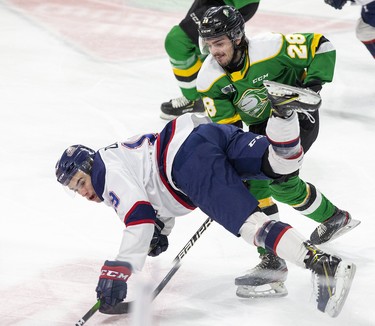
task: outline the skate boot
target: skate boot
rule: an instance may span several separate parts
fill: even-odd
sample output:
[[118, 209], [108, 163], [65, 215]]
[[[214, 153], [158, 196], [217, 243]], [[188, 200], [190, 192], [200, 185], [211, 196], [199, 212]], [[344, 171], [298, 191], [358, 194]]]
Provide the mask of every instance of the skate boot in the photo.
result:
[[319, 94], [311, 90], [306, 88], [302, 88], [286, 85], [272, 81], [265, 80], [263, 83], [267, 89], [268, 93], [268, 98], [272, 104], [272, 108], [274, 115], [284, 118], [288, 118], [294, 111], [305, 114], [314, 124], [315, 120], [309, 112], [313, 112], [318, 110], [321, 104], [321, 98]]
[[244, 298], [271, 297], [279, 297], [286, 296], [288, 292], [284, 284], [287, 278], [288, 270], [284, 260], [270, 253], [265, 253], [267, 254], [260, 255], [261, 261], [258, 265], [253, 268], [246, 275], [235, 278], [235, 283], [238, 287], [236, 293], [237, 296]]
[[354, 275], [355, 275], [356, 267], [353, 263], [347, 263], [342, 261], [341, 258], [324, 253], [309, 242], [306, 242], [305, 245], [308, 252], [304, 261], [306, 268], [313, 272], [314, 284], [314, 292], [316, 296], [317, 306], [318, 310], [327, 313], [329, 316], [334, 317], [338, 316], [341, 311], [349, 292]]
[[360, 224], [360, 221], [352, 219], [350, 214], [347, 212], [342, 210], [336, 209], [334, 215], [319, 225], [313, 232], [310, 237], [310, 241], [314, 244], [321, 244], [337, 238], [338, 237], [348, 232]]
[[205, 110], [202, 99], [198, 99], [194, 101], [190, 101], [185, 97], [184, 96], [174, 99], [172, 99], [168, 102], [162, 103], [161, 107], [161, 111], [160, 118], [167, 120], [172, 120], [186, 113], [201, 113], [205, 112]]

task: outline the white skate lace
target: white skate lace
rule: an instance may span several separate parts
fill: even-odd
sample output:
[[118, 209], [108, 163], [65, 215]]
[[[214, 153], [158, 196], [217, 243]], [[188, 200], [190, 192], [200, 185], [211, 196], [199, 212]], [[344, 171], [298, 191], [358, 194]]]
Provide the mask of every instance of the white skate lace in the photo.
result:
[[171, 100], [172, 106], [172, 107], [177, 108], [183, 107], [186, 106], [190, 102], [186, 97], [182, 96], [183, 97], [176, 98]]
[[319, 236], [320, 237], [325, 234], [326, 230], [327, 232], [327, 227], [323, 224], [322, 224], [317, 227], [317, 231]]
[[311, 123], [314, 124], [316, 120], [315, 119], [308, 111], [301, 109], [299, 110], [295, 110], [298, 112], [305, 114]]
[[268, 265], [270, 260], [267, 256], [260, 258], [262, 259], [260, 263], [254, 267], [252, 269], [248, 270], [246, 275], [250, 275], [255, 272], [262, 271], [266, 270], [264, 269], [268, 269], [272, 270], [273, 269], [268, 267]]
[[253, 268], [256, 270], [264, 269], [268, 269], [269, 259], [270, 258], [267, 257], [263, 258], [261, 262]]
[[[301, 113], [307, 116], [308, 120], [313, 124], [314, 124], [316, 120], [315, 119], [308, 111], [302, 108], [297, 108], [292, 111], [294, 111], [300, 113]], [[293, 94], [289, 97], [284, 100], [291, 102], [295, 100], [298, 100], [299, 97], [298, 94]]]

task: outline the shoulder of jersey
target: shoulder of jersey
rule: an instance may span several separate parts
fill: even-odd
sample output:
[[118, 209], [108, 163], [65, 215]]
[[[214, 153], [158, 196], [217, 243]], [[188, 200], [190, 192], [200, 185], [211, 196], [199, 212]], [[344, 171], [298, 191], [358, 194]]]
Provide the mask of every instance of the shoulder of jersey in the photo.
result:
[[[256, 36], [250, 39], [249, 44], [249, 49], [250, 63], [251, 65], [271, 58], [279, 54], [280, 51], [283, 44], [283, 35], [276, 33], [267, 33]], [[226, 75], [224, 70], [217, 62], [211, 54], [205, 59], [198, 75], [196, 87], [199, 92], [205, 92], [209, 90], [213, 85], [217, 81], [221, 78]]]
[[283, 35], [278, 33], [266, 33], [264, 34], [258, 35], [254, 37], [249, 40], [249, 49], [250, 65], [273, 58], [279, 54], [283, 44]]
[[196, 85], [197, 90], [200, 92], [204, 92], [210, 89], [215, 82], [221, 78], [226, 75], [224, 70], [223, 69], [217, 62], [214, 57], [210, 54], [204, 61], [200, 70], [198, 74]]

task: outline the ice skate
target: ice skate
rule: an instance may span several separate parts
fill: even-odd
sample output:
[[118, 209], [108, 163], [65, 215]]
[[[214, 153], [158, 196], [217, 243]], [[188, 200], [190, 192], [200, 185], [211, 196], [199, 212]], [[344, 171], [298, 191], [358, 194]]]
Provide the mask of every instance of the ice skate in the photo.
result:
[[341, 258], [324, 253], [309, 242], [305, 243], [305, 245], [309, 252], [304, 262], [305, 262], [306, 268], [311, 270], [313, 272], [314, 282], [314, 291], [316, 295], [317, 305], [318, 310], [326, 313], [332, 317], [337, 317], [341, 311], [348, 295], [356, 270], [356, 266], [352, 263], [343, 262]]
[[284, 260], [270, 253], [268, 253], [260, 256], [261, 262], [253, 268], [246, 275], [235, 278], [235, 283], [238, 287], [236, 293], [237, 296], [244, 298], [275, 297], [281, 297], [286, 296], [288, 292], [284, 284], [287, 278], [288, 270]]
[[310, 241], [314, 244], [321, 244], [333, 240], [342, 235], [350, 231], [361, 223], [359, 220], [355, 220], [351, 218], [351, 216], [348, 212], [341, 210], [337, 209], [334, 215], [327, 220], [320, 224], [313, 232], [310, 237]]
[[172, 99], [168, 102], [162, 103], [161, 107], [161, 111], [160, 118], [167, 120], [172, 120], [186, 113], [201, 113], [205, 112], [205, 110], [202, 99], [198, 99], [194, 101], [190, 101], [185, 97], [184, 96], [174, 99]]
[[267, 89], [268, 93], [268, 97], [272, 104], [273, 111], [277, 115], [281, 117], [288, 117], [295, 111], [299, 113], [303, 113], [311, 119], [311, 114], [308, 112], [313, 112], [319, 109], [321, 102], [321, 98], [319, 94], [309, 89], [302, 88], [286, 85], [272, 81], [265, 80], [263, 83]]

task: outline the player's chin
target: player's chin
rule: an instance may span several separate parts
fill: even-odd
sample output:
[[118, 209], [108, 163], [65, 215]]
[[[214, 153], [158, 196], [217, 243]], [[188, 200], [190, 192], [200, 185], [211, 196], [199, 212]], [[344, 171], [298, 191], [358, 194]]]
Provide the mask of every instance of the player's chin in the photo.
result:
[[229, 61], [227, 57], [226, 56], [222, 56], [216, 59], [220, 66], [224, 67], [228, 65], [229, 63]]

